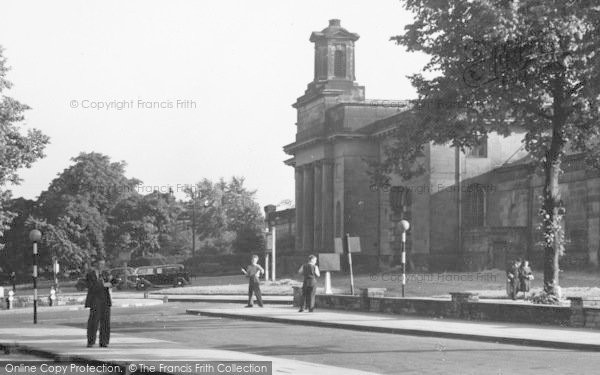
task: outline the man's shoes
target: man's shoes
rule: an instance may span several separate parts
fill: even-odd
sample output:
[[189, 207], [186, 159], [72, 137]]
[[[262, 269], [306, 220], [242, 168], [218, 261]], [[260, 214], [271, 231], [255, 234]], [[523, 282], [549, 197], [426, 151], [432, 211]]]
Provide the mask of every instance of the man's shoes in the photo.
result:
[[261, 304], [261, 305], [258, 306], [262, 308], [265, 306]]
[[314, 312], [314, 309], [309, 309], [309, 312]]
[[108, 344], [101, 344], [98, 346], [105, 348], [109, 347], [108, 346]]
[[302, 308], [300, 308], [298, 312], [304, 312], [304, 309]]
[[254, 306], [252, 305], [247, 305], [244, 307], [248, 308], [252, 308]]
[[90, 348], [94, 346], [94, 344], [92, 344], [88, 343], [87, 346], [87, 348]]

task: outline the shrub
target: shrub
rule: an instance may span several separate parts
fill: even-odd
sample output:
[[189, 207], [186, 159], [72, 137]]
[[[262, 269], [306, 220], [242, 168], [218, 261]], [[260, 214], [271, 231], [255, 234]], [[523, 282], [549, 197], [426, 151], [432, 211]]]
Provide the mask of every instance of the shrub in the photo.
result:
[[534, 293], [528, 298], [532, 303], [537, 304], [554, 305], [558, 305], [560, 304], [560, 300], [557, 296], [552, 294], [548, 294], [543, 291], [539, 293]]

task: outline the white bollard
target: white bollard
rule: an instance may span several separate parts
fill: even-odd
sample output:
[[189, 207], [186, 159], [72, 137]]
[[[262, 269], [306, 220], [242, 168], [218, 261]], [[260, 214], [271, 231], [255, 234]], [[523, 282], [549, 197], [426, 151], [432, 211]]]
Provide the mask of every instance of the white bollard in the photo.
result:
[[13, 307], [14, 295], [14, 291], [10, 290], [8, 293], [8, 295], [7, 302], [8, 300], [7, 307], [8, 309], [12, 309]]
[[325, 294], [332, 294], [331, 281], [331, 275], [329, 271], [326, 271], [325, 274]]

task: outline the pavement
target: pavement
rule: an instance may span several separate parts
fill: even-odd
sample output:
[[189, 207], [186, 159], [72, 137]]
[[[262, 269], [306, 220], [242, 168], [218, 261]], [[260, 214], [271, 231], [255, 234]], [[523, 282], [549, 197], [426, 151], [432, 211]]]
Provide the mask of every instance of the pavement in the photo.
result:
[[[162, 299], [125, 298], [114, 298], [113, 296], [112, 303], [113, 308], [120, 308], [139, 307], [159, 305], [164, 303]], [[42, 313], [50, 311], [73, 311], [85, 309], [84, 305], [83, 304], [71, 305], [43, 306], [37, 306], [38, 313]], [[14, 308], [10, 310], [0, 309], [0, 317], [4, 314], [18, 314], [22, 313], [26, 310], [33, 310], [32, 306], [28, 306], [26, 307]]]
[[301, 325], [393, 334], [424, 336], [533, 346], [591, 351], [600, 351], [600, 331], [595, 330], [499, 322], [486, 322], [427, 318], [385, 314], [352, 312], [316, 309], [313, 313], [299, 313], [295, 307], [285, 307], [245, 308], [237, 307], [217, 308], [188, 309], [186, 313], [204, 316], [288, 324], [296, 324]]
[[[275, 357], [251, 354], [236, 351], [212, 349], [197, 349], [174, 342], [143, 337], [137, 337], [120, 334], [111, 334], [111, 340], [108, 348], [101, 348], [97, 346], [90, 348], [86, 347], [86, 333], [84, 329], [47, 324], [39, 324], [34, 327], [24, 325], [7, 328], [0, 328], [0, 348], [11, 353], [15, 352], [40, 356], [56, 361], [113, 365], [119, 365], [126, 369], [126, 373], [132, 373], [139, 368], [141, 363], [167, 363], [171, 361], [194, 363], [202, 361], [232, 361], [236, 362], [247, 361], [267, 361], [272, 362], [272, 374], [303, 374], [364, 375], [373, 373], [356, 370]], [[176, 373], [165, 370], [161, 373]]]

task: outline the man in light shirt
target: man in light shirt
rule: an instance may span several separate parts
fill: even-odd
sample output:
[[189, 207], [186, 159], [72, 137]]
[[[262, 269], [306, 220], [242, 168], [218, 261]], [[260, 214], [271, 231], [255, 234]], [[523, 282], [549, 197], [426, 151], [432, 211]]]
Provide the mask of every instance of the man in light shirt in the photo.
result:
[[249, 278], [248, 301], [247, 307], [253, 307], [252, 297], [255, 293], [259, 307], [263, 307], [263, 305], [260, 287], [259, 280], [260, 274], [264, 273], [264, 269], [257, 263], [259, 258], [257, 255], [252, 255], [251, 260], [251, 264], [244, 269], [244, 268], [241, 269], [244, 274]]

